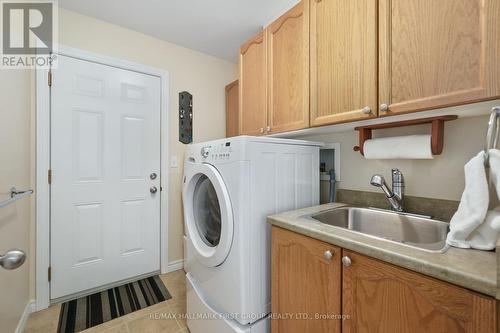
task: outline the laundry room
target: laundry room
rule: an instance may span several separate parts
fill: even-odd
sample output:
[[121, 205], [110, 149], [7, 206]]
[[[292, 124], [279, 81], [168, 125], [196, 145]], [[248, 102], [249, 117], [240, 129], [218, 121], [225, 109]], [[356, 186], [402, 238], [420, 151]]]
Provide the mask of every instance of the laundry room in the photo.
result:
[[495, 0], [282, 0], [146, 1], [128, 0], [0, 0], [1, 24], [0, 109], [0, 333], [146, 332], [189, 333], [456, 332], [492, 333], [500, 331], [500, 254], [500, 24], [500, 4]]

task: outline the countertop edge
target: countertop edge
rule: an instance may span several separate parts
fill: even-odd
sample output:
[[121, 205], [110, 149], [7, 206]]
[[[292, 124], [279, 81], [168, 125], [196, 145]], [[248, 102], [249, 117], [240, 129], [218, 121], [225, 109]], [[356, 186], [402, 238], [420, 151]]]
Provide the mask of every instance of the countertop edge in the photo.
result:
[[476, 276], [431, 263], [424, 263], [420, 260], [413, 257], [370, 245], [365, 244], [354, 240], [348, 240], [338, 237], [333, 233], [324, 232], [319, 230], [313, 230], [289, 222], [274, 215], [267, 218], [269, 224], [285, 229], [337, 246], [410, 270], [443, 281], [492, 297], [497, 297], [497, 289], [496, 284], [484, 279], [481, 279]]

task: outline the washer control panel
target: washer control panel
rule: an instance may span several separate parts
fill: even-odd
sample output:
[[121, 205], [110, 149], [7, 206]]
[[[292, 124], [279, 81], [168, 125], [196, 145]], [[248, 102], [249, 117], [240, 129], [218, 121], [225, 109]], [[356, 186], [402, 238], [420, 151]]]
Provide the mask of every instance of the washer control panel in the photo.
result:
[[233, 153], [233, 150], [231, 146], [231, 142], [227, 141], [219, 144], [209, 146], [205, 146], [201, 148], [201, 155], [204, 160], [213, 162], [216, 161], [229, 161]]

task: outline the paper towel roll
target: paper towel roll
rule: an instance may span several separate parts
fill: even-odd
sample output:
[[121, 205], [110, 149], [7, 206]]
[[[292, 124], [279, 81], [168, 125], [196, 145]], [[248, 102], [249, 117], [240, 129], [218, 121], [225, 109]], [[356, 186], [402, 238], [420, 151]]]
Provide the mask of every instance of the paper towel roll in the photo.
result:
[[365, 141], [363, 150], [365, 158], [370, 159], [433, 159], [431, 144], [431, 135], [412, 135], [410, 136], [406, 136], [382, 138], [367, 140]]

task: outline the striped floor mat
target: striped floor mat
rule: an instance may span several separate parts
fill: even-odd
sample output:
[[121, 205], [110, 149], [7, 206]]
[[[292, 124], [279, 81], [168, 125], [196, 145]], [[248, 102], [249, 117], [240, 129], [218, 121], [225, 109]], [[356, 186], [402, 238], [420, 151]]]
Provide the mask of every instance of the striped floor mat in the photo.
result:
[[79, 298], [62, 304], [59, 318], [58, 333], [69, 333], [78, 332], [105, 322], [166, 300], [170, 299], [171, 295], [158, 276], [154, 276], [131, 283], [127, 284], [88, 296]]

